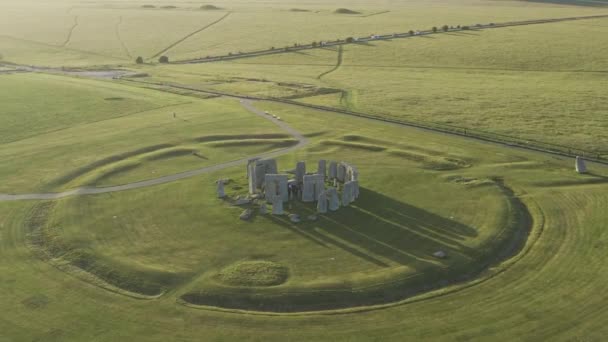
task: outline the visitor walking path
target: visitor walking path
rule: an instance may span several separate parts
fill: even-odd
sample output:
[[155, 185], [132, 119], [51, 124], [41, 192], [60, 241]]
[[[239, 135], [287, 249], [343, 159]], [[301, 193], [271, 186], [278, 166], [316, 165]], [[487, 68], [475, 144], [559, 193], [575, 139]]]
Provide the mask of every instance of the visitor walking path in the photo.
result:
[[142, 188], [171, 182], [203, 174], [209, 173], [227, 168], [244, 164], [250, 159], [258, 157], [261, 158], [271, 158], [280, 156], [305, 146], [309, 143], [309, 140], [296, 130], [284, 122], [254, 107], [252, 101], [247, 99], [241, 100], [242, 106], [250, 112], [271, 121], [293, 136], [293, 138], [297, 140], [297, 144], [289, 147], [260, 154], [232, 161], [222, 163], [197, 169], [143, 181], [114, 186], [96, 188], [94, 187], [80, 187], [75, 189], [62, 192], [52, 193], [9, 194], [0, 194], [0, 201], [37, 200], [47, 200], [58, 199], [71, 196], [97, 194], [109, 193]]

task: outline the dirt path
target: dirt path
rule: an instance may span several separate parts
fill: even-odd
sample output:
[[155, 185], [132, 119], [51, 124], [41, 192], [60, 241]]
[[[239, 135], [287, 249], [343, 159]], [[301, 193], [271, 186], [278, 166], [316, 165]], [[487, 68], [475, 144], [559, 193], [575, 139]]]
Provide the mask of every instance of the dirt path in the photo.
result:
[[67, 46], [70, 42], [74, 31], [77, 27], [79, 24], [78, 19], [79, 21], [79, 17], [78, 16], [74, 16], [74, 22], [70, 29], [69, 28], [68, 34], [65, 41], [62, 43], [61, 47], [67, 47]]
[[232, 12], [227, 12], [226, 14], [217, 20], [191, 33], [185, 36], [179, 40], [173, 43], [164, 49], [158, 52], [151, 57], [155, 58], [165, 53], [179, 44], [183, 42], [189, 38], [215, 25], [219, 23], [228, 17], [231, 13]]
[[64, 198], [71, 196], [97, 194], [116, 192], [137, 189], [167, 183], [199, 175], [218, 171], [227, 168], [244, 164], [250, 159], [258, 157], [263, 158], [271, 158], [280, 156], [306, 146], [309, 142], [307, 138], [286, 123], [275, 118], [254, 107], [252, 100], [241, 100], [242, 106], [250, 112], [272, 122], [293, 136], [298, 142], [297, 144], [289, 147], [244, 158], [175, 174], [138, 182], [121, 185], [99, 188], [83, 187], [63, 192], [53, 193], [10, 194], [0, 194], [0, 201], [37, 200], [47, 200]]
[[120, 26], [122, 25], [123, 21], [123, 17], [119, 16], [117, 24], [115, 26], [115, 33], [116, 37], [120, 43], [124, 53], [130, 58], [132, 59], [133, 57], [121, 36], [120, 31]]

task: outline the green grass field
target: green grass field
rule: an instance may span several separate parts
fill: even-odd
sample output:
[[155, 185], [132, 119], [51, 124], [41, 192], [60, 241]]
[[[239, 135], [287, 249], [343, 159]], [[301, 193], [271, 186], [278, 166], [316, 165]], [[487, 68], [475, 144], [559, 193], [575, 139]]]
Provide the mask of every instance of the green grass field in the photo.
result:
[[[210, 89], [257, 96], [292, 98], [302, 102], [349, 109], [387, 117], [451, 126], [578, 148], [605, 156], [607, 139], [603, 114], [607, 99], [603, 91], [606, 86], [605, 74], [608, 68], [604, 60], [607, 19], [593, 20], [442, 34], [345, 46], [339, 66], [336, 48], [331, 48], [245, 59], [229, 62], [156, 68], [151, 70], [151, 81], [163, 80]], [[292, 84], [308, 90], [299, 92]]]
[[[347, 37], [453, 25], [608, 13], [604, 1], [389, 1], [381, 3], [345, 1], [222, 1], [213, 3], [140, 1], [52, 2], [14, 0], [0, 3], [0, 306], [0, 341], [419, 341], [603, 341], [608, 334], [605, 286], [606, 280], [608, 171], [603, 164], [588, 163], [589, 173], [577, 175], [571, 158], [274, 101], [252, 101], [210, 94], [206, 90], [334, 107], [419, 123], [441, 125], [582, 149], [608, 158], [606, 127], [607, 18], [446, 33], [202, 64], [133, 64], [138, 55], [153, 63], [162, 54], [174, 60]], [[288, 217], [259, 213], [260, 201], [238, 206], [232, 202], [247, 194], [246, 159], [261, 155], [277, 157], [280, 172], [290, 172], [300, 160], [312, 171], [318, 160], [348, 161], [360, 170], [361, 197], [350, 206], [309, 219], [316, 211], [314, 204], [291, 201], [284, 208], [304, 219], [294, 224]], [[120, 80], [74, 70], [118, 68], [139, 73]], [[227, 179], [225, 200], [216, 197], [216, 180]], [[41, 199], [53, 193], [83, 191], [61, 199]], [[246, 208], [255, 211], [249, 222], [238, 218]], [[41, 198], [13, 201], [13, 194]], [[34, 65], [33, 71], [14, 72], [26, 65]], [[441, 249], [447, 258], [432, 256]]]

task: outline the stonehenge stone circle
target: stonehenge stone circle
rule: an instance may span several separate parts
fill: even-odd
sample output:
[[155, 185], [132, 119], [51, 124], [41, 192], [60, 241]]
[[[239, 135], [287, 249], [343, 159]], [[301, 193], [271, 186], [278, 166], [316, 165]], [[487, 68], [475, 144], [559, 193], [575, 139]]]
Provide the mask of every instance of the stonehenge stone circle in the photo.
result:
[[[237, 206], [251, 204], [259, 204], [259, 214], [265, 215], [270, 211], [272, 215], [285, 215], [284, 203], [288, 202], [290, 218], [293, 222], [298, 222], [302, 219], [297, 213], [291, 212], [292, 200], [298, 200], [309, 203], [315, 202], [317, 214], [325, 214], [331, 211], [337, 211], [342, 206], [346, 207], [355, 201], [360, 195], [358, 170], [353, 166], [345, 162], [319, 160], [316, 173], [306, 174], [306, 165], [304, 161], [298, 161], [295, 170], [295, 179], [290, 179], [288, 174], [279, 174], [276, 159], [267, 159], [254, 158], [247, 161], [248, 194], [246, 197], [237, 196], [232, 204]], [[221, 179], [216, 182], [217, 198], [225, 198], [225, 181]], [[241, 219], [246, 220], [254, 216], [254, 209], [250, 208], [241, 213]], [[586, 171], [583, 159], [577, 158], [577, 171], [582, 172]], [[272, 204], [272, 211], [268, 209], [268, 204]], [[331, 182], [335, 186], [328, 186]]]

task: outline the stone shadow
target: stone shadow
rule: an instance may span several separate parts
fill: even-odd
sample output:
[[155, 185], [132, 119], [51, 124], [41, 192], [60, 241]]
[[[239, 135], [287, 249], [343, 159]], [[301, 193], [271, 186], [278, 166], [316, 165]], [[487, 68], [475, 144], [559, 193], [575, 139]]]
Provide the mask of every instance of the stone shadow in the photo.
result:
[[[388, 267], [387, 259], [395, 263], [415, 268], [419, 265], [428, 264], [443, 265], [442, 261], [433, 257], [433, 253], [439, 250], [445, 250], [449, 255], [460, 254], [472, 259], [477, 251], [464, 245], [462, 240], [478, 236], [477, 231], [471, 227], [370, 190], [362, 188], [360, 198], [349, 207], [340, 208], [337, 212], [320, 215], [317, 221], [306, 221], [296, 224], [291, 223], [286, 217], [271, 217], [272, 220], [295, 233], [325, 247], [335, 246], [378, 266]], [[315, 205], [299, 203], [294, 204], [294, 211], [305, 217], [315, 213]]]

